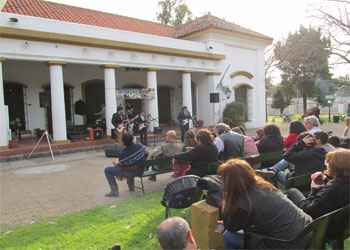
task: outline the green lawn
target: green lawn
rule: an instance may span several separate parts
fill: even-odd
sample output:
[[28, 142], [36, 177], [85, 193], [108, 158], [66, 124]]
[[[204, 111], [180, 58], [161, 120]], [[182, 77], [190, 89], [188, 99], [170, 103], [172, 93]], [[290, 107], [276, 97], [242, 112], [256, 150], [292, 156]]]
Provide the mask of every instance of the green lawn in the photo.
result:
[[[154, 193], [142, 196], [113, 205], [107, 205], [61, 217], [56, 219], [45, 220], [32, 225], [18, 226], [0, 234], [0, 249], [33, 249], [37, 250], [41, 249], [45, 250], [50, 249], [109, 249], [116, 243], [121, 244], [122, 250], [137, 249], [159, 249], [156, 236], [156, 229], [160, 222], [164, 221], [165, 209], [160, 203], [163, 195], [163, 191]], [[189, 223], [191, 210], [188, 208], [179, 210], [171, 209], [172, 216], [179, 216], [185, 218]], [[345, 242], [345, 249], [350, 249], [349, 238]], [[328, 245], [326, 249], [331, 249]]]
[[[3, 249], [95, 249], [108, 249], [117, 243], [121, 245], [123, 250], [130, 249], [158, 249], [156, 234], [156, 229], [160, 222], [164, 220], [165, 213], [165, 209], [160, 203], [164, 191], [138, 197], [130, 200], [121, 202], [115, 205], [115, 208], [111, 208], [112, 204], [64, 216], [60, 218], [47, 220], [32, 225], [20, 226], [13, 228], [11, 233], [5, 234], [3, 231], [0, 236], [0, 248]], [[183, 217], [190, 221], [190, 207], [189, 209], [179, 210], [171, 209], [172, 215]]]
[[[285, 122], [288, 123], [291, 121], [298, 120], [300, 120], [302, 115], [303, 114], [295, 114], [290, 117], [291, 118], [290, 121], [286, 121], [283, 120], [283, 116], [277, 115], [269, 115], [268, 118], [268, 122], [272, 122], [281, 123]], [[320, 115], [320, 117], [323, 122], [324, 123], [328, 123], [328, 115]], [[331, 123], [333, 123], [333, 115], [340, 115], [338, 114], [331, 114]], [[339, 120], [340, 123], [344, 121], [340, 120]]]

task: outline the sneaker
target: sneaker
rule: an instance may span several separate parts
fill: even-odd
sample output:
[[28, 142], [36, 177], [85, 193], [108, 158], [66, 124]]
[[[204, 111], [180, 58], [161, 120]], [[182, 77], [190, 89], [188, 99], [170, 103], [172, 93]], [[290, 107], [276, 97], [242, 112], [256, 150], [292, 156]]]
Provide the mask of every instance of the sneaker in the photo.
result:
[[271, 169], [257, 169], [259, 170], [255, 170], [255, 173], [259, 176], [265, 178], [270, 177], [274, 177], [275, 175], [275, 171]]

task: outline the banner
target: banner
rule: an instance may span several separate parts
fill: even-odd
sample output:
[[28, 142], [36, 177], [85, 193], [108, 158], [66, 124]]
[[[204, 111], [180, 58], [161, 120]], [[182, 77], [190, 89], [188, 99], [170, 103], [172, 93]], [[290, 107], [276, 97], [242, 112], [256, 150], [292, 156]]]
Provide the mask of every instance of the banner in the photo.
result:
[[150, 99], [154, 98], [155, 92], [154, 93], [154, 88], [145, 88], [143, 89], [139, 88], [135, 89], [117, 88], [116, 91], [116, 96], [117, 98], [126, 99]]

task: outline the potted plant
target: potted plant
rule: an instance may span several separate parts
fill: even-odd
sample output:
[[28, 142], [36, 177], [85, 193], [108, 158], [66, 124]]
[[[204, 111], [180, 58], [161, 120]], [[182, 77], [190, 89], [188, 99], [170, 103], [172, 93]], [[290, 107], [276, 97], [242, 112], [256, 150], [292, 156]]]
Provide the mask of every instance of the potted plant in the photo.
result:
[[12, 129], [12, 140], [9, 141], [9, 144], [10, 148], [17, 148], [18, 146], [18, 142], [20, 135], [19, 130], [22, 125], [20, 118], [16, 118], [15, 120], [10, 121], [10, 125]]

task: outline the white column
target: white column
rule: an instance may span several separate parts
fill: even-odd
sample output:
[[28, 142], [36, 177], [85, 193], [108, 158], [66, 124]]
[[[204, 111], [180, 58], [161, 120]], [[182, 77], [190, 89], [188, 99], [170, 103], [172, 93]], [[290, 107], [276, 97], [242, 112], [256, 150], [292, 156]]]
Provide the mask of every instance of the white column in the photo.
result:
[[[187, 106], [188, 107], [188, 111], [193, 115], [192, 108], [192, 102], [191, 83], [191, 73], [195, 71], [189, 70], [185, 70], [187, 71], [181, 71], [182, 75], [182, 86], [183, 102], [183, 106]], [[192, 123], [190, 123], [190, 127], [192, 127]]]
[[[208, 105], [206, 108], [204, 107], [203, 111], [209, 111], [209, 120], [204, 122], [209, 125], [214, 125], [220, 121], [219, 112], [219, 103], [210, 103], [210, 101], [209, 100]], [[211, 72], [206, 74], [207, 75], [208, 83], [208, 95], [210, 95], [210, 93], [218, 93], [218, 89], [217, 91], [216, 86], [217, 85], [219, 81], [219, 77], [221, 74], [221, 72]], [[220, 102], [220, 97], [219, 100]]]
[[0, 119], [0, 149], [7, 149], [8, 147], [8, 137], [7, 139], [9, 125], [8, 124], [8, 112], [6, 108], [5, 107], [4, 97], [3, 84], [2, 62], [6, 60], [5, 58], [0, 57], [0, 117], [5, 118], [7, 119]]
[[147, 70], [146, 68], [147, 74], [147, 88], [153, 88], [155, 92], [155, 94], [154, 98], [150, 99], [148, 99], [147, 110], [148, 108], [147, 113], [151, 115], [151, 117], [156, 118], [158, 119], [156, 120], [155, 120], [149, 124], [148, 131], [154, 131], [154, 127], [158, 127], [159, 125], [159, 119], [158, 104], [157, 85], [157, 77], [156, 72], [160, 70], [157, 68], [148, 68]]
[[106, 132], [107, 136], [111, 136], [111, 131], [114, 127], [111, 122], [113, 114], [117, 111], [116, 90], [115, 72], [115, 68], [119, 68], [119, 65], [116, 65], [106, 64], [101, 66], [104, 70], [104, 77], [105, 83], [104, 81], [105, 93], [105, 97], [106, 119]]
[[65, 107], [64, 87], [63, 74], [63, 65], [67, 64], [67, 62], [61, 61], [51, 61], [47, 62], [50, 68], [50, 76], [51, 98], [52, 124], [53, 132], [53, 138], [56, 143], [60, 143], [67, 142], [66, 118]]

